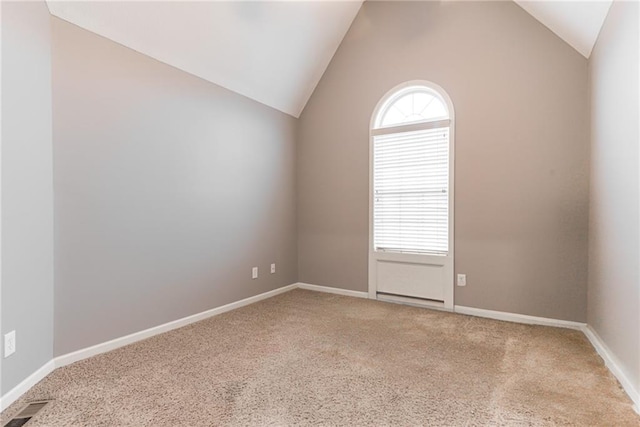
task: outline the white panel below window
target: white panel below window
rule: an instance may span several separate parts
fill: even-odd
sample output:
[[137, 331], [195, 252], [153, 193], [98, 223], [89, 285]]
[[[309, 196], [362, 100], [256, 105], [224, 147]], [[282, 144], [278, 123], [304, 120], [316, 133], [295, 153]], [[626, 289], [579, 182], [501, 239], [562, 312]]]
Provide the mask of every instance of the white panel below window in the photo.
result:
[[444, 265], [410, 263], [389, 261], [376, 261], [377, 277], [377, 291], [393, 294], [442, 301], [444, 300]]

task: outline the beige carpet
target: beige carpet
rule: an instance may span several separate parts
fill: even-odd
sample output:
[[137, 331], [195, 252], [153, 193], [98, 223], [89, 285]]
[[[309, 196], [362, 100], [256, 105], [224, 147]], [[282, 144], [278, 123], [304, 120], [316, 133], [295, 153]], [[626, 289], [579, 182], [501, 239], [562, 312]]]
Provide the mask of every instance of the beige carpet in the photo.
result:
[[105, 426], [331, 425], [528, 426], [567, 425], [640, 426], [630, 401], [581, 332], [571, 330], [522, 325], [366, 300], [298, 290], [59, 369], [50, 375], [3, 413], [3, 422], [29, 400], [49, 398], [56, 400], [31, 420], [28, 426]]

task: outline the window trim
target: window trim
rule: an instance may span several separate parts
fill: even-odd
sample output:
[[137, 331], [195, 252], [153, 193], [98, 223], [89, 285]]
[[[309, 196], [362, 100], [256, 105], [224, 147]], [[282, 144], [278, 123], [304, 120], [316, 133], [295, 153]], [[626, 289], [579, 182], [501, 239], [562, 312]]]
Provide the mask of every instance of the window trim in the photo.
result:
[[[374, 187], [373, 152], [374, 136], [383, 134], [396, 133], [401, 129], [405, 131], [431, 128], [441, 126], [444, 122], [448, 122], [449, 128], [449, 220], [448, 238], [449, 242], [449, 252], [447, 256], [451, 256], [452, 264], [455, 256], [455, 213], [454, 209], [455, 205], [455, 110], [449, 94], [440, 86], [427, 80], [412, 80], [397, 85], [386, 92], [379, 100], [372, 112], [369, 127], [369, 215], [368, 219], [369, 227], [368, 287], [369, 297], [373, 299], [377, 299], [377, 293], [375, 277], [375, 258], [377, 253], [374, 249], [374, 231], [373, 226], [374, 200], [373, 191]], [[449, 113], [449, 119], [426, 122], [420, 122], [388, 127], [377, 127], [377, 122], [381, 112], [386, 107], [398, 97], [403, 95], [412, 87], [417, 86], [426, 87], [437, 94], [444, 101]], [[445, 300], [443, 309], [453, 310], [453, 295], [454, 291], [453, 268], [450, 277], [447, 277], [448, 286], [445, 290]], [[388, 253], [393, 257], [401, 257], [409, 261], [413, 256], [417, 260], [434, 255], [401, 253]]]
[[450, 127], [451, 123], [451, 119], [444, 119], [440, 120], [412, 123], [407, 124], [388, 127], [379, 128], [375, 129], [371, 129], [371, 135], [375, 136], [398, 133], [417, 131], [445, 127]]
[[[440, 100], [447, 108], [450, 113], [452, 106], [448, 96], [443, 96], [444, 92], [439, 86], [427, 81], [413, 80], [415, 81], [406, 82], [393, 89], [384, 96], [375, 109], [371, 129], [380, 130], [386, 129], [392, 127], [397, 127], [432, 122], [437, 120], [408, 122], [404, 124], [392, 126], [382, 126], [381, 123], [387, 110], [396, 102], [405, 96], [415, 91], [415, 89], [422, 89], [426, 88], [428, 92]], [[436, 119], [440, 121], [451, 119], [452, 115], [450, 114], [446, 117], [440, 117]]]

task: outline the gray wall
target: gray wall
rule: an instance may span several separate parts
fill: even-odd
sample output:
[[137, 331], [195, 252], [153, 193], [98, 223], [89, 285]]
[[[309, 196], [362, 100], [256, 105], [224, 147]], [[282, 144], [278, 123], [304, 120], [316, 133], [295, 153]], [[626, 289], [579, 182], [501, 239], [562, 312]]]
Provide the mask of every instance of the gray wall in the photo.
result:
[[[55, 227], [55, 355], [60, 355], [289, 284], [297, 281], [295, 189], [295, 119], [289, 116], [166, 65], [53, 17], [53, 76]], [[251, 266], [260, 266], [260, 278], [251, 281]], [[269, 263], [277, 262], [277, 274], [269, 274]]]
[[639, 80], [639, 6], [637, 2], [616, 2], [612, 5], [589, 62], [591, 98], [591, 154], [592, 160], [590, 197], [588, 316], [588, 322], [610, 349], [635, 387], [640, 394], [640, 267], [639, 154], [640, 133], [638, 119], [640, 113], [638, 97], [640, 93]]
[[2, 299], [1, 314], [2, 334], [16, 330], [16, 353], [2, 361], [1, 395], [7, 392], [51, 359], [53, 343], [53, 201], [52, 164], [51, 55], [50, 19], [48, 10], [44, 2], [2, 2], [2, 109], [1, 210], [2, 248]]
[[452, 98], [456, 111], [455, 270], [467, 274], [467, 287], [455, 289], [455, 303], [459, 305], [577, 321], [586, 321], [588, 197], [588, 119], [587, 60], [512, 2], [365, 2], [300, 118], [297, 172], [298, 184], [299, 279], [303, 282], [363, 291], [367, 290], [368, 225], [368, 129], [375, 105], [388, 90], [401, 82], [417, 79], [431, 80], [443, 87]]

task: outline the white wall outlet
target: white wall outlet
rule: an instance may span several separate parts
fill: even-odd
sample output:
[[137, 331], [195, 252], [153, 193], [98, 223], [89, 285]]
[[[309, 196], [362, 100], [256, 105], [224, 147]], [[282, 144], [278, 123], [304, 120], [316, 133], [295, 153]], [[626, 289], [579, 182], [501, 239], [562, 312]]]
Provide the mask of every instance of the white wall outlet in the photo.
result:
[[5, 334], [4, 339], [4, 356], [5, 358], [9, 356], [15, 352], [16, 350], [16, 335], [15, 330]]
[[276, 264], [274, 263], [272, 263], [270, 267], [270, 271], [272, 275], [273, 274], [276, 272]]
[[258, 277], [258, 267], [253, 267], [252, 270], [252, 279], [257, 279]]
[[466, 274], [457, 274], [457, 286], [466, 286]]

